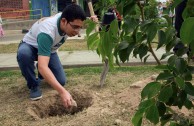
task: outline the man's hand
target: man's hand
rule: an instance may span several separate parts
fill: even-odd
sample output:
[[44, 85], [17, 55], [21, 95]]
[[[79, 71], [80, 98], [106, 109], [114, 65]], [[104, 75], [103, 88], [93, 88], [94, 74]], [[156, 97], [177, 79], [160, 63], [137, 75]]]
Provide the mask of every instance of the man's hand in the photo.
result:
[[62, 93], [60, 93], [60, 96], [63, 104], [65, 108], [70, 108], [72, 105], [72, 97], [68, 91], [66, 90]]
[[95, 22], [98, 23], [98, 18], [95, 14], [94, 16], [91, 16], [90, 19]]

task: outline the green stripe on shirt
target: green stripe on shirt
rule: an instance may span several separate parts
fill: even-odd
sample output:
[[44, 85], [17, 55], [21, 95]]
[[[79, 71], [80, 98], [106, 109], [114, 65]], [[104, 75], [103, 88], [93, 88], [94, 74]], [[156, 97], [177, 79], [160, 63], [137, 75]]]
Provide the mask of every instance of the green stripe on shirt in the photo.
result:
[[38, 48], [38, 55], [47, 56], [49, 56], [50, 58], [52, 43], [53, 45], [53, 40], [48, 34], [44, 33], [40, 33], [37, 38]]

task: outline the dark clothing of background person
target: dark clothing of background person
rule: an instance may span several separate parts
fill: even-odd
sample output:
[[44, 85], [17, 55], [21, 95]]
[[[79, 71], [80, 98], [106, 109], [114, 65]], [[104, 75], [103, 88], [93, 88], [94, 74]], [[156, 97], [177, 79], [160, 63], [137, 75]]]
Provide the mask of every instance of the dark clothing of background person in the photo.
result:
[[[175, 9], [175, 28], [177, 32], [177, 35], [176, 35], [179, 39], [180, 37], [180, 31], [183, 21], [184, 21], [182, 15], [187, 3], [187, 0], [183, 0]], [[173, 49], [174, 52], [176, 53], [179, 49], [183, 49], [184, 48], [184, 44], [180, 42], [178, 43], [177, 43]], [[189, 54], [189, 50], [191, 49], [188, 49], [187, 54], [188, 56]]]
[[175, 28], [177, 32], [177, 37], [181, 38], [180, 37], [180, 29], [184, 20], [183, 19], [182, 14], [186, 6], [187, 0], [182, 0], [184, 1], [180, 3], [175, 9]]
[[109, 9], [108, 11], [104, 13], [102, 20], [102, 26], [106, 26], [106, 30], [108, 30], [112, 21], [115, 19], [117, 19], [116, 14], [117, 13], [114, 13], [112, 9]]
[[71, 4], [72, 4], [72, 0], [58, 0], [58, 11], [61, 11], [62, 12], [65, 7]]

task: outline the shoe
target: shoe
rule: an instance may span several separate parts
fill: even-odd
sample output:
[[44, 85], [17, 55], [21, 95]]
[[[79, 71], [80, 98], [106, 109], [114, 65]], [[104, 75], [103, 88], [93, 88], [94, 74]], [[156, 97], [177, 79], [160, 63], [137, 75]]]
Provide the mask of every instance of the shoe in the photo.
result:
[[42, 98], [42, 94], [40, 90], [39, 86], [35, 86], [37, 87], [32, 87], [30, 90], [30, 99], [34, 101], [37, 100], [41, 99]]

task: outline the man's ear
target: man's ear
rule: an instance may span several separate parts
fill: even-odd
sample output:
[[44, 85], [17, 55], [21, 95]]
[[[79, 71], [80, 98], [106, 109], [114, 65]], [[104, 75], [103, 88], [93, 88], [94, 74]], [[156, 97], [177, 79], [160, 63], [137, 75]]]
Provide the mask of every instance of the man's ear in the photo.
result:
[[67, 22], [66, 18], [62, 18], [61, 20], [65, 25]]

